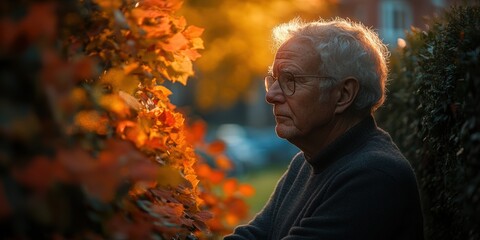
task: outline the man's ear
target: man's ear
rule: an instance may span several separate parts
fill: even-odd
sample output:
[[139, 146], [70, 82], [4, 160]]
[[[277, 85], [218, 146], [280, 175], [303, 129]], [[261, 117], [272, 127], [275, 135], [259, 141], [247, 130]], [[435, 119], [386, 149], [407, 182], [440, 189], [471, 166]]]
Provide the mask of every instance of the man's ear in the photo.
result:
[[341, 83], [338, 86], [339, 95], [336, 105], [335, 113], [338, 114], [344, 113], [348, 108], [348, 107], [352, 105], [358, 93], [360, 87], [357, 79], [353, 77], [350, 77], [343, 79]]

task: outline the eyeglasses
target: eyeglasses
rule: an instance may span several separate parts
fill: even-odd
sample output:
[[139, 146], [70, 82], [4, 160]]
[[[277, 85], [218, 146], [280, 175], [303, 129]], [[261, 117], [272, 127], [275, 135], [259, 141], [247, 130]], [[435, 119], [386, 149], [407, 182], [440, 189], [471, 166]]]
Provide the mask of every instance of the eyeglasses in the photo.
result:
[[277, 81], [279, 82], [280, 87], [285, 95], [290, 96], [294, 94], [295, 92], [295, 79], [297, 78], [304, 77], [325, 78], [333, 79], [333, 77], [326, 76], [312, 75], [295, 75], [291, 73], [287, 72], [283, 72], [285, 73], [280, 74], [278, 78], [277, 78], [272, 75], [267, 75], [265, 78], [265, 83], [266, 91], [268, 92], [272, 85]]

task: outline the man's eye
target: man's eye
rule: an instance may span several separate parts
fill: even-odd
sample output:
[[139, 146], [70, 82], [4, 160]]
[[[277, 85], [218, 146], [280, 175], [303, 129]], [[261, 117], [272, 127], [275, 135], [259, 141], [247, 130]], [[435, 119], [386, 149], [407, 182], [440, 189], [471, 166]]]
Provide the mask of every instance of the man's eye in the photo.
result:
[[284, 80], [284, 81], [291, 82], [289, 81], [294, 81], [294, 76], [291, 74], [287, 73], [282, 76]]

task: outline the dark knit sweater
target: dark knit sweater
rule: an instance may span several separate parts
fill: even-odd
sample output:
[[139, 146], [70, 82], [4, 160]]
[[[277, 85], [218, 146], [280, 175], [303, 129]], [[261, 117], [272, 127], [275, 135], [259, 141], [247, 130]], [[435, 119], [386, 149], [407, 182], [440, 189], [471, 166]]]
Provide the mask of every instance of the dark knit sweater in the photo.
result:
[[423, 223], [418, 190], [415, 175], [410, 165], [397, 148], [387, 133], [377, 127], [373, 118], [369, 116], [332, 143], [311, 161], [305, 159], [302, 152], [295, 156], [286, 172], [279, 181], [273, 194], [263, 209], [250, 223], [236, 228], [233, 234], [224, 238], [228, 240], [239, 239], [297, 239], [352, 240], [361, 239], [370, 240], [423, 239]]

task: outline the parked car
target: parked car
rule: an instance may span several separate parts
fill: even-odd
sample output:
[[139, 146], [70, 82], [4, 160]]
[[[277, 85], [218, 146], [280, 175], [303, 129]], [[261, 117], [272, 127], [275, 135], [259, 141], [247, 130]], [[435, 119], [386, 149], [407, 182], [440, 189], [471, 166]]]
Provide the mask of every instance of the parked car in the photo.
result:
[[291, 159], [299, 150], [295, 146], [280, 138], [276, 135], [273, 127], [261, 128], [255, 128], [247, 127], [236, 124], [222, 124], [215, 130], [214, 135], [217, 139], [223, 140], [227, 146], [227, 154], [235, 165], [235, 173], [241, 174], [247, 171], [255, 170], [272, 165], [287, 165]]

